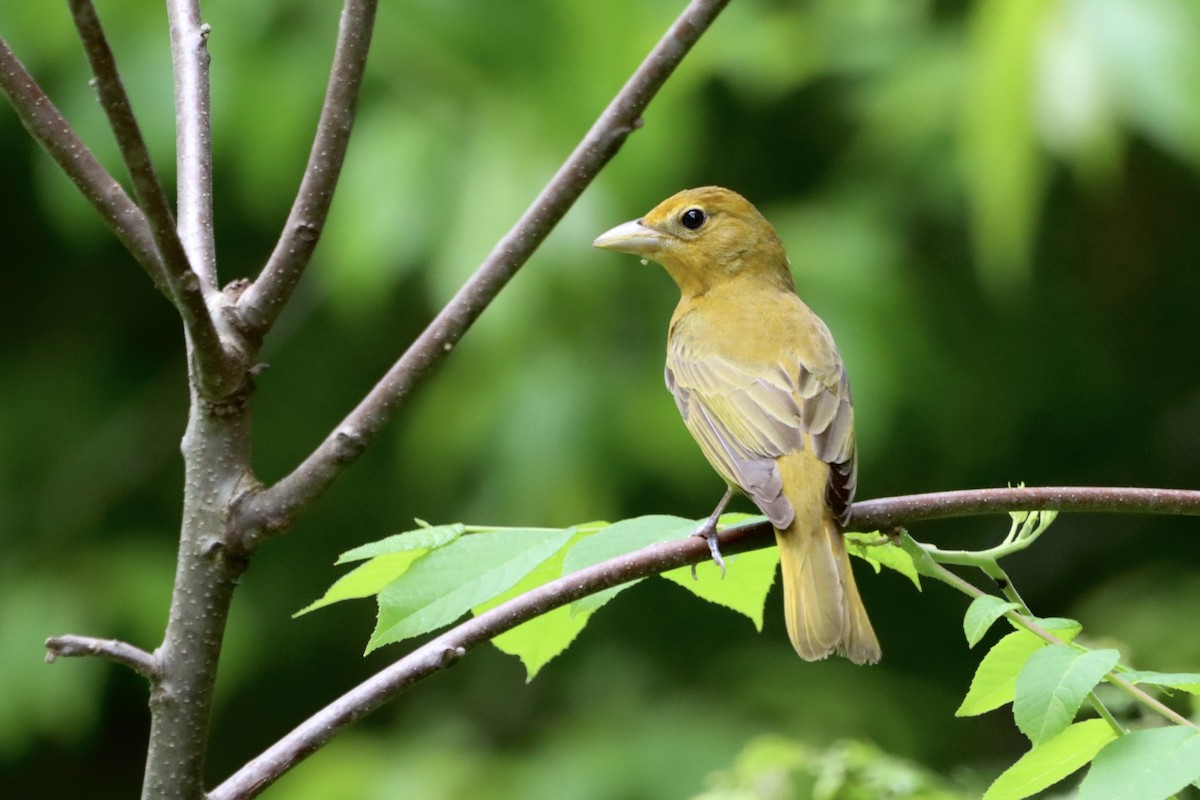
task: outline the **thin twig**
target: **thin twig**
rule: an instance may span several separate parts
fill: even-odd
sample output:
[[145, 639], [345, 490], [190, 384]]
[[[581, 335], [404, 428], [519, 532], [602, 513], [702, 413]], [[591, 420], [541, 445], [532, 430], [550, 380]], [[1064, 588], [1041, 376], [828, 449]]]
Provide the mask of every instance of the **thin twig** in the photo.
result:
[[177, 307], [190, 334], [200, 376], [206, 379], [222, 374], [225, 359], [222, 345], [204, 296], [202, 286], [192, 268], [179, 236], [167, 197], [155, 169], [115, 63], [112, 52], [91, 0], [69, 0], [70, 9], [94, 75], [101, 104], [108, 118], [133, 183], [135, 193], [146, 216], [158, 251], [161, 257], [172, 301]]
[[0, 88], [30, 134], [59, 166], [122, 243], [142, 266], [160, 291], [170, 300], [172, 295], [149, 223], [142, 212], [83, 142], [2, 38], [0, 38]]
[[[377, 709], [413, 684], [453, 664], [472, 648], [542, 614], [586, 596], [629, 581], [709, 559], [708, 543], [697, 537], [686, 537], [629, 553], [560, 578], [506, 602], [455, 627], [376, 674], [327, 706], [235, 773], [209, 795], [209, 800], [245, 800], [256, 796], [279, 777], [355, 721]], [[945, 496], [960, 493], [940, 493], [881, 499], [858, 504], [867, 508], [861, 519], [868, 519], [873, 510], [887, 510], [895, 524], [945, 516]], [[1044, 498], [1044, 492], [1066, 493], [1080, 503], [1084, 497], [1116, 493], [1139, 492], [1145, 513], [1169, 514], [1200, 513], [1200, 492], [1181, 492], [1168, 505], [1148, 499], [1161, 493], [1153, 489], [1061, 489], [1022, 489]], [[724, 528], [719, 534], [721, 552], [732, 554], [775, 545], [772, 529], [766, 523], [748, 523]], [[1013, 490], [977, 490], [988, 492], [991, 513], [1028, 510], [1027, 495], [1007, 496]], [[974, 598], [984, 592], [933, 561], [931, 566], [942, 573], [938, 577]], [[1121, 688], [1174, 721], [1183, 719], [1144, 692], [1120, 679]], [[1029, 617], [1011, 612], [1007, 615], [1047, 641], [1060, 641]], [[1104, 508], [1090, 506], [1085, 510], [1132, 511], [1133, 497]], [[965, 504], [962, 515], [984, 513], [979, 506]], [[895, 517], [893, 508], [908, 508], [909, 518]], [[1007, 497], [1007, 505], [996, 498]]]
[[[1176, 724], [1200, 729], [1200, 725], [1182, 716], [1140, 688], [1121, 677], [1111, 670], [1105, 677], [1105, 680], [1165, 718]], [[1050, 644], [1066, 644], [1062, 639], [1044, 628], [1033, 617], [1010, 609], [1003, 614], [1009, 620]], [[982, 596], [986, 593], [940, 564], [934, 563], [935, 577], [973, 598]]]
[[644, 109], [698, 39], [727, 4], [729, 0], [692, 0], [596, 121], [588, 133], [512, 229], [497, 244], [481, 266], [365, 398], [293, 472], [268, 489], [247, 497], [240, 508], [239, 529], [245, 532], [244, 547], [253, 547], [259, 537], [288, 530], [296, 513], [313, 500], [338, 477], [347, 465], [356, 460], [424, 377], [440, 362], [524, 263], [634, 130], [640, 127]]
[[167, 0], [168, 21], [170, 30], [174, 81], [177, 151], [177, 193], [179, 234], [194, 271], [199, 276], [202, 290], [208, 293], [217, 288], [215, 245], [213, 230], [211, 120], [208, 39], [210, 28], [201, 21], [200, 0]]
[[310, 260], [324, 226], [343, 164], [353, 125], [375, 19], [378, 0], [346, 0], [341, 17], [338, 38], [325, 97], [308, 163], [298, 192], [280, 239], [259, 277], [239, 298], [238, 310], [247, 325], [259, 339], [267, 332], [285, 306]]
[[53, 663], [57, 658], [84, 657], [90, 656], [102, 658], [125, 666], [152, 681], [158, 680], [158, 663], [152, 654], [123, 641], [82, 636], [68, 634], [47, 639], [45, 643], [47, 650], [45, 657], [46, 663]]

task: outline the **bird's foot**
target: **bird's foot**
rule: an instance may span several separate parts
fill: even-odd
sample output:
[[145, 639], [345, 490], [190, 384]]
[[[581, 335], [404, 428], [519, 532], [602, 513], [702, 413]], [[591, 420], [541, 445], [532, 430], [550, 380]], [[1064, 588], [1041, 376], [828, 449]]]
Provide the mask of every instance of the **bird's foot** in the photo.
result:
[[[725, 563], [720, 552], [716, 518], [710, 517], [690, 535], [705, 539], [709, 548], [713, 563], [719, 568], [722, 580], [725, 576], [726, 570]], [[693, 580], [698, 580], [695, 563], [690, 568]]]

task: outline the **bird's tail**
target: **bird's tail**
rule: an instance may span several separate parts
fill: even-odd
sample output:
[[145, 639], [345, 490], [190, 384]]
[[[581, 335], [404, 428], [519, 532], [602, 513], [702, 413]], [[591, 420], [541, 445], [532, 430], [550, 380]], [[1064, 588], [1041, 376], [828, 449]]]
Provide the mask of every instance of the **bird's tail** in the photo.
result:
[[786, 624], [791, 642], [801, 658], [810, 661], [824, 659], [832, 653], [842, 655], [857, 664], [874, 663], [880, 659], [881, 650], [858, 591], [843, 536], [828, 510], [819, 507], [805, 510], [798, 509], [792, 524], [785, 530], [775, 530], [780, 553]]

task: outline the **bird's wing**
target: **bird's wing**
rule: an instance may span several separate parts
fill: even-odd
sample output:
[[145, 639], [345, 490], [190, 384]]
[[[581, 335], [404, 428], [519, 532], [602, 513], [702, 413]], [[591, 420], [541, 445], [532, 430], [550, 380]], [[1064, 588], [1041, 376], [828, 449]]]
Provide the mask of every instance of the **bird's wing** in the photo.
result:
[[840, 361], [818, 374], [799, 360], [756, 371], [715, 354], [693, 354], [687, 347], [676, 344], [670, 347], [665, 377], [686, 425], [714, 467], [724, 479], [747, 494], [778, 529], [788, 527], [795, 513], [784, 493], [776, 458], [810, 447], [815, 455], [832, 466], [826, 496], [835, 517], [844, 523], [856, 485], [856, 451], [852, 408], [848, 381]]

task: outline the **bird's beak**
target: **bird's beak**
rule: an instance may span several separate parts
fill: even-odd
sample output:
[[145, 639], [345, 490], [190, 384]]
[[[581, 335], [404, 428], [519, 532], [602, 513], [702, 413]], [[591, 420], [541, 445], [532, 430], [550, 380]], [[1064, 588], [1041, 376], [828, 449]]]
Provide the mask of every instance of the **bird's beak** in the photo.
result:
[[593, 243], [593, 247], [638, 255], [646, 255], [659, 250], [663, 243], [663, 235], [657, 231], [644, 225], [640, 219], [621, 224], [600, 235]]

